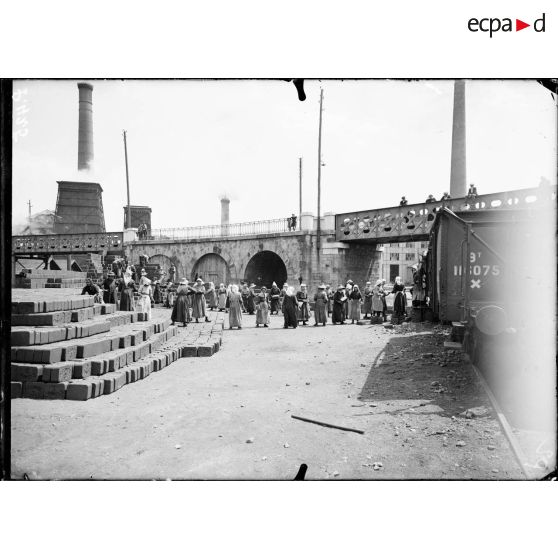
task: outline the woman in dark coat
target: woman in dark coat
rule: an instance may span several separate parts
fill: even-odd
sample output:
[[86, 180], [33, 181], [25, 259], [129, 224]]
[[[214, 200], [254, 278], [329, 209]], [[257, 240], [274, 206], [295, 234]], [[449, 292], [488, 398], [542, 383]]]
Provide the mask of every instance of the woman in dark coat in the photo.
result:
[[160, 283], [158, 280], [154, 282], [153, 295], [153, 303], [158, 304], [162, 303], [162, 295], [161, 290]]
[[131, 279], [126, 285], [124, 279], [120, 279], [118, 288], [120, 295], [120, 300], [119, 311], [132, 311], [134, 304], [134, 290], [135, 284]]
[[282, 310], [284, 317], [284, 328], [286, 329], [290, 327], [296, 328], [298, 324], [297, 319], [297, 311], [298, 309], [296, 295], [293, 287], [288, 287], [286, 290], [285, 295], [283, 299]]
[[103, 290], [103, 300], [105, 304], [118, 304], [117, 295], [117, 285], [115, 281], [115, 275], [113, 272], [109, 272], [107, 277], [104, 281], [102, 286]]
[[328, 298], [326, 292], [325, 293], [326, 286], [323, 284], [318, 287], [318, 293], [314, 295], [315, 306], [314, 311], [315, 322], [314, 326], [318, 326], [319, 323], [322, 323], [324, 327], [327, 322], [327, 310]]
[[335, 324], [339, 323], [344, 325], [345, 321], [345, 303], [347, 299], [345, 292], [345, 287], [339, 285], [337, 290], [333, 297], [333, 304], [332, 323]]
[[393, 313], [392, 320], [397, 323], [401, 323], [406, 315], [406, 302], [405, 287], [400, 277], [396, 277], [392, 292], [395, 296], [393, 306]]
[[363, 297], [363, 307], [362, 311], [364, 315], [362, 319], [367, 319], [372, 313], [372, 298], [373, 294], [370, 280], [368, 281], [364, 290]]
[[281, 291], [280, 290], [274, 281], [270, 290], [270, 314], [276, 313], [277, 315], [279, 312]]
[[172, 324], [176, 322], [182, 322], [184, 326], [191, 321], [189, 301], [188, 296], [191, 289], [188, 285], [188, 281], [186, 279], [182, 279], [178, 286], [171, 316]]

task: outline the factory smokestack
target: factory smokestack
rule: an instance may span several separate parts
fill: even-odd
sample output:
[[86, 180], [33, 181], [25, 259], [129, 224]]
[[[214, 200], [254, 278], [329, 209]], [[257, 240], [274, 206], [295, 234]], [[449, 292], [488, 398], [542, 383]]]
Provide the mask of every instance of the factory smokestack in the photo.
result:
[[223, 196], [220, 201], [221, 201], [221, 231], [223, 236], [226, 236], [228, 234], [229, 216], [229, 210], [230, 202], [229, 197]]
[[465, 84], [464, 80], [456, 80], [454, 84], [453, 126], [452, 137], [451, 165], [450, 186], [450, 194], [452, 198], [464, 197], [467, 193], [466, 184], [466, 121], [465, 98]]
[[85, 170], [92, 170], [94, 155], [93, 144], [93, 120], [92, 97], [93, 86], [87, 83], [78, 83], [79, 97], [79, 117], [78, 140], [78, 171]]

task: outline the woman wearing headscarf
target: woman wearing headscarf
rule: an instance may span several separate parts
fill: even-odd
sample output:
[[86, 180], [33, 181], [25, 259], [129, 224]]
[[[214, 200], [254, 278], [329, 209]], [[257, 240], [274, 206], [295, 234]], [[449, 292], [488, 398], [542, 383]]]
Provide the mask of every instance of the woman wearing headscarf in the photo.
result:
[[191, 321], [190, 312], [190, 308], [188, 299], [188, 295], [191, 289], [188, 285], [188, 282], [184, 277], [180, 282], [177, 289], [175, 303], [174, 301], [173, 310], [171, 315], [172, 325], [176, 322], [182, 322], [184, 327]]
[[351, 294], [354, 283], [353, 281], [349, 279], [346, 284], [345, 291], [345, 295], [346, 299], [344, 305], [344, 311], [345, 319], [348, 317], [349, 313], [349, 306], [350, 294]]
[[280, 298], [279, 305], [282, 310], [284, 298], [286, 296], [286, 292], [289, 286], [288, 283], [285, 282], [280, 292]]
[[360, 308], [362, 301], [362, 295], [359, 289], [358, 285], [354, 284], [349, 297], [349, 318], [352, 324], [359, 321], [361, 316]]
[[328, 298], [326, 292], [326, 284], [322, 284], [318, 286], [318, 292], [314, 295], [315, 307], [314, 312], [315, 322], [314, 326], [318, 326], [319, 323], [322, 323], [324, 327], [327, 322], [327, 310]]
[[216, 291], [215, 286], [213, 282], [209, 282], [208, 287], [205, 293], [206, 303], [207, 308], [211, 310], [215, 310], [218, 306], [218, 300]]
[[192, 317], [196, 319], [196, 323], [199, 323], [199, 318], [204, 318], [206, 322], [209, 322], [206, 312], [205, 287], [202, 279], [198, 278], [195, 285], [193, 289]]
[[392, 290], [392, 294], [394, 294], [393, 313], [392, 320], [396, 323], [401, 323], [406, 315], [406, 302], [405, 287], [400, 277], [399, 276], [395, 278], [395, 282]]
[[345, 312], [344, 307], [347, 299], [343, 285], [339, 285], [333, 297], [333, 302], [332, 323], [335, 324], [339, 323], [344, 325], [345, 321]]
[[280, 299], [281, 292], [276, 283], [277, 282], [273, 282], [270, 291], [270, 314], [276, 313], [277, 314], [279, 313]]
[[286, 329], [290, 327], [296, 328], [298, 324], [297, 317], [297, 309], [298, 309], [296, 296], [295, 291], [293, 287], [287, 287], [283, 300], [282, 308], [282, 312], [284, 316], [284, 328]]
[[382, 283], [381, 279], [378, 279], [375, 284], [373, 289], [372, 304], [372, 311], [375, 316], [381, 316], [383, 312], [382, 291], [383, 291], [382, 287]]
[[221, 283], [219, 287], [217, 295], [218, 295], [218, 310], [219, 312], [224, 311], [226, 310], [227, 290], [223, 283]]
[[121, 279], [118, 286], [120, 298], [119, 311], [132, 311], [134, 304], [134, 292], [135, 284], [133, 280], [130, 280], [126, 283], [125, 279]]
[[176, 287], [170, 282], [168, 282], [165, 287], [166, 291], [166, 297], [165, 306], [168, 308], [173, 308], [176, 295]]
[[380, 290], [382, 302], [383, 309], [382, 311], [383, 319], [384, 323], [387, 319], [387, 302], [386, 300], [387, 294], [385, 290], [385, 285], [386, 281], [385, 279], [381, 279], [381, 283]]
[[153, 300], [155, 304], [160, 304], [162, 301], [162, 295], [161, 290], [160, 283], [159, 279], [154, 282], [153, 293]]
[[266, 328], [270, 322], [269, 313], [269, 307], [267, 295], [267, 290], [265, 286], [263, 286], [259, 295], [256, 295], [256, 328], [262, 323]]
[[364, 315], [362, 319], [367, 319], [372, 313], [372, 304], [373, 290], [371, 286], [371, 282], [368, 281], [364, 290], [363, 297], [364, 302], [362, 311]]
[[147, 314], [147, 319], [151, 321], [151, 301], [152, 291], [151, 282], [148, 278], [144, 278], [139, 289], [139, 293], [140, 297], [138, 305], [139, 307], [139, 311]]
[[107, 276], [102, 285], [103, 291], [103, 300], [105, 304], [118, 304], [117, 295], [117, 285], [115, 281], [115, 276], [114, 272], [110, 271]]
[[310, 308], [307, 289], [307, 285], [303, 283], [300, 285], [300, 289], [296, 294], [298, 310], [298, 321], [302, 321], [302, 325], [306, 325], [306, 323], [310, 318]]
[[333, 301], [334, 293], [330, 285], [326, 285], [326, 293], [328, 301], [327, 302], [327, 313], [328, 317], [332, 314], [333, 308]]
[[229, 329], [236, 327], [241, 330], [242, 326], [242, 313], [244, 310], [242, 298], [237, 285], [233, 284], [226, 300], [226, 306], [228, 310], [229, 322]]

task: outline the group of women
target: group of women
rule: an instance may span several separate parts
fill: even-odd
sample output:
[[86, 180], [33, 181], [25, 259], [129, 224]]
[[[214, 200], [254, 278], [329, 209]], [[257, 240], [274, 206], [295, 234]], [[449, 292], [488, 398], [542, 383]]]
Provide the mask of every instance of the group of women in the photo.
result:
[[115, 304], [120, 311], [134, 311], [146, 313], [149, 320], [151, 317], [151, 309], [153, 297], [153, 290], [151, 281], [143, 269], [138, 282], [134, 281], [129, 266], [125, 273], [121, 276], [117, 278], [114, 272], [110, 271], [107, 276], [100, 284], [96, 284], [89, 278], [86, 279], [86, 284], [81, 294], [85, 294], [95, 296], [95, 301], [105, 304]]

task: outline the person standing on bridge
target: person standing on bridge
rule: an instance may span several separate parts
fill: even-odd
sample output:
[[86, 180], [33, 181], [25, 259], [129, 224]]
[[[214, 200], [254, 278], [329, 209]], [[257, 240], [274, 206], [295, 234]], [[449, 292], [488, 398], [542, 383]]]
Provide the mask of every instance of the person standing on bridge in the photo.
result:
[[298, 324], [297, 316], [298, 308], [296, 296], [294, 287], [287, 286], [286, 290], [282, 305], [282, 312], [284, 316], [284, 329], [288, 329], [290, 327], [297, 328]]
[[409, 203], [408, 202], [405, 196], [402, 196], [402, 197], [399, 204], [401, 206], [405, 206]]
[[318, 292], [314, 296], [315, 305], [314, 312], [315, 323], [314, 326], [317, 327], [319, 323], [322, 323], [325, 327], [327, 323], [327, 312], [328, 298], [326, 292], [326, 284], [322, 284], [318, 286]]
[[275, 281], [272, 284], [270, 291], [270, 314], [273, 315], [274, 311], [277, 315], [279, 312], [279, 307], [281, 292], [277, 285]]
[[225, 284], [221, 283], [218, 290], [217, 294], [218, 298], [218, 310], [219, 312], [224, 311], [226, 310], [227, 290], [224, 285]]
[[451, 199], [451, 197], [449, 193], [448, 192], [444, 192], [441, 198], [441, 201], [446, 201]]
[[236, 326], [238, 329], [242, 329], [242, 311], [244, 310], [243, 306], [242, 297], [236, 284], [231, 285], [231, 290], [227, 297], [226, 306], [228, 310], [229, 322], [229, 330]]
[[435, 197], [431, 194], [430, 193], [428, 197], [425, 202], [426, 203], [432, 203], [437, 201]]
[[363, 308], [363, 315], [364, 313], [363, 319], [367, 319], [372, 313], [372, 299], [373, 293], [370, 281], [367, 281], [363, 294], [363, 301], [364, 299]]

